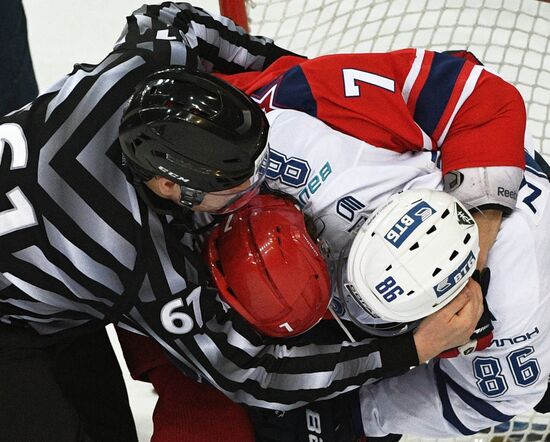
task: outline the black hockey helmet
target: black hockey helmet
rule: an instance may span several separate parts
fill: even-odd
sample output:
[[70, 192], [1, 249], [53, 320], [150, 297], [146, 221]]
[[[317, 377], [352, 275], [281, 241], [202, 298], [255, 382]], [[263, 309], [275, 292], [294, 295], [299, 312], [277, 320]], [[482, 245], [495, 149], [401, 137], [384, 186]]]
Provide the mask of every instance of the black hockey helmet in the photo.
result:
[[142, 181], [157, 176], [162, 176], [182, 186], [181, 204], [190, 207], [201, 202], [205, 193], [221, 191], [238, 186], [250, 180], [250, 185], [256, 187], [265, 175], [265, 169], [268, 153], [267, 143], [268, 123], [263, 111], [246, 95], [229, 84], [213, 76], [179, 67], [165, 69], [152, 74], [139, 84], [122, 116], [119, 138], [123, 153], [131, 169]]

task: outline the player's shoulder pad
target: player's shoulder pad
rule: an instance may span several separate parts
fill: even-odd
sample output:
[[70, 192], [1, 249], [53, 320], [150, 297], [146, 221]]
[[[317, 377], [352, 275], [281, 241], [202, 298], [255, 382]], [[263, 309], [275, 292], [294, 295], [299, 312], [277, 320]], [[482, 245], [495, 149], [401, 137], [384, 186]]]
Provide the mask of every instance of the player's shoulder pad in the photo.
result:
[[495, 166], [493, 167], [477, 167], [460, 169], [448, 172], [444, 177], [444, 188], [446, 192], [454, 196], [460, 201], [469, 209], [476, 208], [480, 209], [487, 208], [493, 208], [501, 210], [506, 213], [511, 212], [515, 207], [519, 190], [523, 176], [523, 172], [521, 168], [510, 166]]

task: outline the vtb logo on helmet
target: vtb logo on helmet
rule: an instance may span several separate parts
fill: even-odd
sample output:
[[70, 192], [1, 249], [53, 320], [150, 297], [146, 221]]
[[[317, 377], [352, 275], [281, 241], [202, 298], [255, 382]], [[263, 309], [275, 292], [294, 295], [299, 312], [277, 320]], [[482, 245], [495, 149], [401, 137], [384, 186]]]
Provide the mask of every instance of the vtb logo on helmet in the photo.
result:
[[120, 144], [131, 168], [143, 181], [158, 175], [182, 185], [182, 205], [190, 207], [201, 202], [205, 193], [220, 191], [236, 187], [250, 180], [250, 189], [256, 188], [265, 175], [265, 164], [268, 154], [267, 140], [268, 122], [262, 110], [246, 95], [227, 83], [213, 76], [198, 72], [189, 72], [182, 67], [160, 70], [146, 78], [137, 88], [123, 114], [119, 134]]
[[207, 242], [207, 259], [213, 279], [223, 299], [261, 333], [275, 337], [285, 337], [297, 335], [306, 331], [316, 324], [326, 313], [330, 298], [330, 279], [325, 262], [317, 246], [307, 232], [302, 213], [289, 201], [269, 195], [258, 195], [247, 206], [230, 215], [227, 222], [214, 229]]
[[396, 194], [364, 223], [340, 257], [339, 293], [353, 319], [366, 329], [374, 333], [374, 328], [380, 330], [387, 326], [386, 330], [406, 330], [405, 323], [411, 324], [440, 309], [454, 298], [462, 289], [475, 269], [479, 250], [479, 243], [477, 226], [468, 211], [453, 197], [443, 192], [427, 190], [410, 190]]
[[386, 240], [397, 248], [408, 238], [411, 233], [434, 213], [434, 209], [428, 205], [425, 201], [421, 201], [414, 206], [400, 219], [392, 227], [385, 235]]

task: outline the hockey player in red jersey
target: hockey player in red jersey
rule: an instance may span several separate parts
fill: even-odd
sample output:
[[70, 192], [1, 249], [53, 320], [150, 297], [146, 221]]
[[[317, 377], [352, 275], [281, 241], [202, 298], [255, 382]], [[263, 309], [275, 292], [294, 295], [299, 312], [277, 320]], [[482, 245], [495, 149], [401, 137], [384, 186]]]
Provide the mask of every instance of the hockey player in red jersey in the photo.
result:
[[503, 166], [523, 166], [523, 150], [516, 147], [522, 145], [525, 126], [525, 108], [519, 92], [511, 85], [498, 76], [486, 70], [468, 54], [460, 51], [443, 53], [420, 49], [404, 49], [386, 53], [335, 54], [308, 59], [290, 56], [281, 58], [264, 71], [220, 76], [251, 95], [266, 112], [276, 109], [295, 109], [316, 117], [335, 129], [378, 146], [398, 152], [436, 150], [442, 150], [443, 174], [459, 169], [486, 166], [497, 161]]

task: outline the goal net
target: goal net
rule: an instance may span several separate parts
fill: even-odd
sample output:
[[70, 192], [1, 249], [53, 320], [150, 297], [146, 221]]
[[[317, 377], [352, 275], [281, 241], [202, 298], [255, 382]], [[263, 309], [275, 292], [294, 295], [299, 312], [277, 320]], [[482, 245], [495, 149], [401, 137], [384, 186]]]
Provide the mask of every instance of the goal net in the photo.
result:
[[[526, 103], [529, 121], [528, 126], [540, 151], [550, 160], [550, 3], [535, 0], [226, 0], [220, 0], [221, 10], [244, 26], [246, 19], [251, 33], [275, 38], [278, 45], [309, 56], [340, 52], [379, 52], [410, 47], [418, 47], [436, 50], [468, 49], [491, 70], [496, 72], [519, 89]], [[498, 442], [505, 441], [550, 441], [550, 415], [542, 415], [532, 412], [471, 437], [454, 439]], [[421, 440], [408, 436], [406, 441]]]
[[273, 37], [279, 45], [305, 55], [312, 56], [338, 52], [379, 52], [410, 47], [418, 47], [436, 50], [468, 49], [491, 70], [495, 71], [518, 88], [526, 102], [530, 130], [541, 152], [550, 157], [550, 3], [535, 0], [278, 0], [222, 0], [222, 10], [238, 15], [240, 4], [246, 12], [251, 33]]

